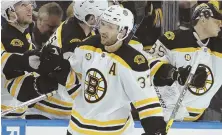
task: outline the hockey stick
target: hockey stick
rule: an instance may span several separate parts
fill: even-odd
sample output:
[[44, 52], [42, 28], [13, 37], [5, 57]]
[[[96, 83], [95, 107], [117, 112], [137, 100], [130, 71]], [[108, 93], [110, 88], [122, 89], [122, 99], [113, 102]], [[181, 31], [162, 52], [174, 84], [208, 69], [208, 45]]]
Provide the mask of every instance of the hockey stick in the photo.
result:
[[42, 95], [36, 98], [30, 100], [23, 103], [18, 106], [14, 107], [13, 108], [2, 112], [1, 115], [2, 116], [4, 116], [8, 114], [17, 110], [18, 109], [20, 109], [28, 106], [35, 103], [43, 100], [56, 94], [58, 92], [56, 91], [52, 91], [52, 92]]
[[[136, 21], [140, 23], [136, 23], [131, 31], [128, 36], [125, 40], [124, 42], [127, 44], [128, 44], [135, 34], [137, 30], [142, 23], [144, 19], [145, 15], [145, 8], [144, 6], [144, 11], [141, 17], [141, 19], [139, 19]], [[136, 4], [135, 6], [137, 6]], [[142, 7], [141, 9], [143, 9]]]
[[[196, 53], [197, 58], [196, 59], [194, 62], [195, 63], [191, 65], [193, 65], [186, 81], [184, 86], [182, 90], [182, 92], [179, 97], [171, 114], [168, 122], [166, 128], [166, 134], [167, 134], [173, 123], [177, 113], [179, 109], [184, 98], [190, 84], [197, 69], [199, 64], [199, 62], [202, 57], [202, 55], [198, 55], [198, 53]], [[201, 50], [206, 53], [208, 49], [206, 48], [208, 47], [201, 47]]]

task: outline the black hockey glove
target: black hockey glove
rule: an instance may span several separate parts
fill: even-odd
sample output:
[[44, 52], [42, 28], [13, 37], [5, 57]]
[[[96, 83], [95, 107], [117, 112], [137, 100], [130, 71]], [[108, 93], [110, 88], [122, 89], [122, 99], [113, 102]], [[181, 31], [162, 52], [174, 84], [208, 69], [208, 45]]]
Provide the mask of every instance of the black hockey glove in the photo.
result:
[[58, 83], [64, 86], [65, 86], [66, 81], [68, 74], [70, 71], [70, 64], [68, 60], [64, 59], [63, 60], [63, 55], [62, 51], [59, 47], [51, 46], [53, 45], [49, 45], [45, 47], [44, 47], [42, 51], [41, 59], [41, 63], [39, 67], [39, 73], [42, 75], [48, 75], [56, 79]]
[[[207, 72], [206, 72], [204, 67], [198, 67], [195, 73], [191, 82], [191, 85], [197, 88], [199, 88], [204, 87], [207, 77]], [[189, 64], [186, 68], [180, 67], [179, 67], [177, 72], [176, 70], [173, 74], [173, 80], [177, 80], [180, 85], [184, 85], [186, 81], [191, 70], [191, 66]]]
[[34, 84], [34, 88], [39, 95], [44, 94], [46, 94], [53, 91], [58, 89], [58, 83], [55, 78], [47, 77], [49, 76], [41, 76], [37, 77], [34, 81], [33, 86]]
[[164, 128], [163, 130], [155, 132], [156, 133], [144, 133], [141, 135], [166, 135], [166, 130]]
[[51, 72], [56, 71], [54, 70], [59, 70], [61, 61], [63, 58], [62, 50], [58, 47], [50, 45], [48, 45], [43, 47], [42, 52], [40, 59], [41, 63], [40, 61], [39, 71], [38, 72], [42, 75], [47, 75]]

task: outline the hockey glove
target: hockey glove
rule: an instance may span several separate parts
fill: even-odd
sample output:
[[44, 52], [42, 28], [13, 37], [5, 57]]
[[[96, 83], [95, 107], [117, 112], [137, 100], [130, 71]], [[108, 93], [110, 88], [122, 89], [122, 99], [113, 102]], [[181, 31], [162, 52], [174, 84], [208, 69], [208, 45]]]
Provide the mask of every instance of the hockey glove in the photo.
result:
[[37, 77], [34, 81], [33, 86], [34, 84], [34, 88], [39, 95], [44, 94], [46, 94], [53, 91], [58, 89], [58, 84], [55, 78], [53, 78], [46, 76], [41, 76]]
[[56, 71], [54, 70], [59, 70], [61, 61], [63, 58], [62, 54], [62, 50], [58, 47], [50, 45], [48, 45], [43, 47], [42, 52], [40, 59], [41, 63], [40, 61], [39, 71], [38, 72], [42, 75], [47, 75], [51, 72]]
[[196, 72], [195, 73], [191, 82], [191, 85], [197, 88], [203, 88], [205, 85], [206, 79], [207, 81], [207, 76], [208, 76], [205, 68], [203, 67], [198, 67]]
[[41, 59], [41, 63], [39, 67], [39, 73], [42, 75], [49, 75], [51, 77], [56, 78], [57, 82], [62, 85], [65, 86], [66, 80], [68, 75], [70, 71], [70, 64], [68, 60], [64, 59], [63, 58], [63, 54], [61, 49], [57, 47], [50, 45], [45, 47], [44, 47], [42, 52]]
[[[207, 77], [207, 72], [206, 72], [204, 67], [198, 67], [191, 81], [191, 85], [197, 88], [199, 88], [204, 87]], [[191, 66], [189, 64], [186, 68], [180, 67], [179, 67], [177, 72], [176, 70], [173, 74], [173, 80], [177, 80], [180, 85], [184, 85], [186, 81], [191, 70]]]

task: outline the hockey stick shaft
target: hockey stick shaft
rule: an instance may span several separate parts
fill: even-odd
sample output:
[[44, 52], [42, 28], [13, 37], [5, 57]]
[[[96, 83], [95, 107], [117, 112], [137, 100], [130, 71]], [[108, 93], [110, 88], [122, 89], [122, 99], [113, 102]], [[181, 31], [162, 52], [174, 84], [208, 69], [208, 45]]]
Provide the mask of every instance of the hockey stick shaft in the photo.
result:
[[58, 91], [54, 91], [52, 92], [51, 92], [47, 94], [42, 95], [36, 98], [30, 100], [23, 103], [18, 106], [14, 107], [13, 108], [2, 112], [1, 115], [2, 116], [4, 116], [8, 114], [17, 110], [18, 109], [20, 109], [26, 107], [30, 105], [38, 102], [43, 100], [56, 94], [57, 92]]
[[[187, 91], [190, 84], [197, 69], [201, 58], [201, 55], [198, 55], [198, 53], [195, 55], [197, 56], [196, 60], [195, 60], [190, 72], [184, 86], [182, 90], [182, 92], [179, 97], [172, 112], [166, 127], [166, 134], [167, 134], [169, 130], [172, 126], [177, 113], [181, 105]], [[207, 48], [206, 47], [202, 47], [201, 50], [206, 53], [207, 52]]]

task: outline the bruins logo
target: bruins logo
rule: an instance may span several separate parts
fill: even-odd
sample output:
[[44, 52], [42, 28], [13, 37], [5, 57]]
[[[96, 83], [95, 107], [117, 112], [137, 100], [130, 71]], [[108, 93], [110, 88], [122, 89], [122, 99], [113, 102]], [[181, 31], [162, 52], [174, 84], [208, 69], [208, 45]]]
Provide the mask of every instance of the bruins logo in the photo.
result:
[[103, 75], [99, 70], [92, 68], [87, 71], [84, 85], [84, 96], [86, 101], [90, 103], [95, 103], [99, 101], [105, 96], [107, 89], [107, 83]]
[[191, 59], [191, 58], [190, 54], [185, 54], [185, 59], [186, 61], [190, 61]]
[[171, 31], [166, 31], [168, 32], [164, 32], [166, 33], [164, 34], [167, 39], [170, 40], [174, 40], [175, 36], [175, 34]]
[[193, 86], [190, 85], [188, 88], [189, 91], [193, 94], [199, 96], [203, 95], [209, 91], [214, 83], [214, 79], [213, 74], [211, 70], [208, 66], [201, 64], [200, 63], [199, 67], [204, 67], [206, 69], [207, 75], [207, 79], [205, 83], [205, 86], [201, 88], [197, 88]]
[[75, 38], [71, 40], [70, 39], [70, 43], [81, 42], [81, 40], [76, 38]]
[[16, 46], [21, 47], [25, 44], [19, 39], [13, 39], [10, 44], [13, 46]]
[[140, 55], [136, 55], [134, 59], [134, 62], [138, 64], [139, 65], [145, 63], [145, 59], [144, 56]]
[[87, 53], [85, 56], [86, 60], [90, 60], [92, 58], [91, 53]]

